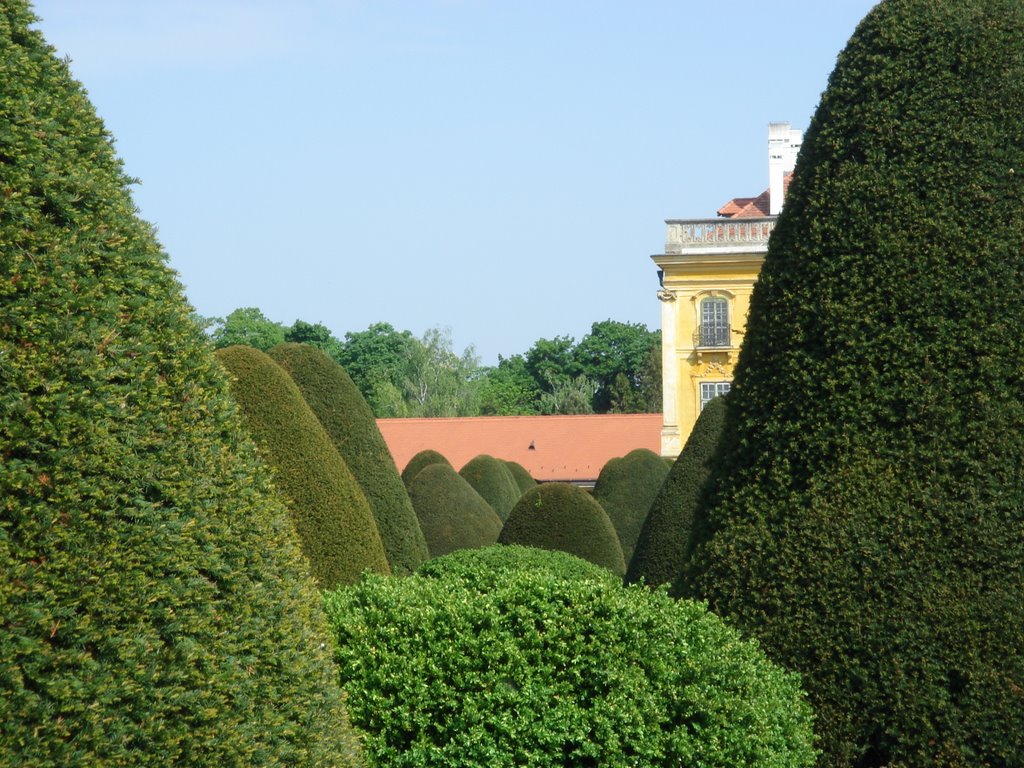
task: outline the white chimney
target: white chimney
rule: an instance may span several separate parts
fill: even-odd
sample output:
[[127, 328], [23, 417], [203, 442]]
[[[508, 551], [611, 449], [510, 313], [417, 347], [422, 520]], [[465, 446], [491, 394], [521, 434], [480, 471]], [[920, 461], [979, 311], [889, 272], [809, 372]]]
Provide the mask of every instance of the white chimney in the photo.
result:
[[791, 129], [789, 122], [771, 122], [768, 130], [770, 214], [775, 215], [781, 212], [784, 200], [784, 176], [793, 170], [802, 141], [802, 130]]

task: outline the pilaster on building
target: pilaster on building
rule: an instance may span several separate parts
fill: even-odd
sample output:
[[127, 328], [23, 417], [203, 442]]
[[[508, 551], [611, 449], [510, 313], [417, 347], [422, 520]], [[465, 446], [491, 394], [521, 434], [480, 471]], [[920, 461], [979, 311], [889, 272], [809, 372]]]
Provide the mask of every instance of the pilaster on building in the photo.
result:
[[771, 234], [782, 206], [802, 140], [802, 131], [790, 128], [789, 122], [769, 123], [768, 132], [769, 187], [757, 197], [732, 199], [718, 210], [716, 218], [666, 220], [665, 252], [651, 257], [659, 268], [660, 289], [657, 294], [662, 306], [663, 420], [661, 436], [661, 455], [675, 458], [680, 453], [703, 407], [714, 397], [729, 391], [745, 327], [752, 290], [760, 271]]

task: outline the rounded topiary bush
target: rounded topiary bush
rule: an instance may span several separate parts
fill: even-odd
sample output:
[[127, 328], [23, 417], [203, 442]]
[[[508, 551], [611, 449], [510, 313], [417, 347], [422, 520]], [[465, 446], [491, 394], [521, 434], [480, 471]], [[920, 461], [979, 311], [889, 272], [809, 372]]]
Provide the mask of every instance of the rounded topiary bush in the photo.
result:
[[250, 440], [246, 437], [225, 382], [149, 224], [139, 219], [109, 136], [67, 65], [44, 41], [26, 1], [6, 0], [0, 7], [0, 187], [4, 190], [0, 222], [0, 617], [0, 764], [22, 767], [101, 766], [108, 768], [358, 765], [329, 651], [330, 635], [292, 525]]
[[[398, 579], [367, 575], [360, 583], [325, 595], [325, 605], [335, 631], [336, 660], [354, 723], [366, 733], [366, 757], [371, 766], [533, 767], [596, 766], [611, 768], [676, 766], [793, 768], [813, 766], [815, 756], [810, 712], [795, 676], [770, 663], [759, 649], [697, 603], [673, 600], [664, 593], [579, 575], [582, 563], [558, 552], [537, 553], [500, 547], [459, 554], [459, 562], [448, 571], [443, 559], [427, 565], [433, 575]], [[509, 558], [526, 554], [520, 568]]]
[[882, 0], [861, 23], [842, 52], [808, 131], [754, 292], [711, 489], [698, 510], [697, 542], [680, 581], [684, 594], [707, 598], [711, 608], [759, 638], [770, 656], [803, 675], [816, 715], [826, 766], [1024, 766], [1024, 379], [1021, 362], [1024, 357], [1024, 4], [1009, 0]]
[[593, 496], [607, 512], [617, 532], [626, 563], [631, 560], [640, 532], [652, 503], [660, 490], [669, 472], [669, 468], [659, 455], [648, 449], [636, 449], [623, 457], [611, 460], [603, 467], [593, 490]]
[[487, 502], [447, 463], [436, 463], [424, 467], [412, 482], [409, 491], [431, 557], [437, 557], [457, 550], [484, 547], [495, 543], [502, 526], [501, 520]]
[[518, 485], [506, 463], [489, 455], [483, 454], [474, 457], [458, 472], [491, 506], [501, 519], [505, 520], [521, 494]]
[[525, 467], [518, 462], [505, 460], [505, 463], [511, 473], [514, 480], [519, 488], [520, 495], [534, 487], [538, 484]]
[[567, 553], [514, 545], [493, 545], [481, 549], [461, 550], [427, 562], [416, 572], [421, 576], [434, 578], [457, 579], [479, 591], [489, 591], [504, 582], [509, 574], [517, 573], [525, 569], [535, 573], [544, 573], [556, 578], [570, 580], [587, 579], [609, 584], [617, 584], [621, 581], [608, 569]]
[[521, 497], [505, 522], [498, 539], [502, 544], [514, 544], [569, 553], [607, 568], [620, 576], [624, 575], [625, 565], [617, 534], [606, 512], [586, 491], [574, 486], [558, 483], [544, 483], [529, 491]]
[[289, 373], [363, 491], [375, 519], [392, 573], [407, 576], [428, 558], [427, 548], [408, 494], [365, 398], [342, 367], [321, 350], [305, 344], [285, 343], [268, 350], [269, 356]]
[[377, 527], [363, 492], [289, 375], [265, 353], [247, 346], [232, 346], [216, 351], [216, 355], [230, 374], [232, 394], [239, 404], [249, 431], [275, 470], [275, 479], [286, 500], [314, 577], [323, 589], [354, 582], [365, 568], [386, 574], [389, 569]]
[[629, 561], [625, 581], [631, 583], [643, 581], [650, 587], [673, 583], [681, 572], [689, 543], [695, 509], [710, 472], [710, 462], [720, 443], [728, 396], [719, 396], [707, 403], [696, 422], [679, 457], [675, 462], [651, 506], [642, 528], [632, 557]]
[[407, 488], [409, 487], [416, 476], [421, 470], [430, 465], [439, 463], [452, 467], [447, 458], [435, 450], [429, 449], [424, 449], [413, 456], [402, 471], [401, 477]]

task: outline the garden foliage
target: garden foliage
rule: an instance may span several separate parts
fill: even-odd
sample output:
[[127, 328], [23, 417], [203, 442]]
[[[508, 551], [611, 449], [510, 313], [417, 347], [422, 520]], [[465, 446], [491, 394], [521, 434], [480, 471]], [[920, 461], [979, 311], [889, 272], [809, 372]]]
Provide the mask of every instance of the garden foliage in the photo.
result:
[[365, 568], [386, 574], [389, 569], [376, 523], [363, 492], [292, 379], [264, 352], [245, 346], [233, 346], [215, 351], [230, 376], [232, 394], [239, 404], [248, 430], [275, 471], [275, 480], [287, 502], [305, 554], [317, 583], [324, 589], [354, 582]]
[[327, 646], [330, 636], [293, 528], [250, 441], [245, 437], [220, 367], [216, 364], [149, 225], [138, 219], [121, 163], [83, 90], [38, 32], [26, 1], [6, 0], [0, 7], [0, 430], [0, 763], [20, 766], [330, 766], [358, 764]]
[[496, 547], [460, 553], [450, 568], [446, 557], [423, 566], [431, 575], [397, 579], [367, 574], [358, 584], [325, 595], [325, 604], [336, 634], [336, 659], [354, 723], [367, 733], [366, 752], [369, 765], [416, 767], [601, 766], [607, 768], [678, 766], [791, 768], [814, 765], [811, 717], [796, 676], [770, 663], [759, 649], [697, 603], [671, 600], [666, 594], [602, 579], [582, 562], [563, 553]]
[[1024, 5], [1014, 0], [883, 0], [863, 21], [840, 56], [807, 134], [755, 291], [727, 415], [722, 459], [713, 468], [716, 491], [703, 508], [707, 518], [681, 586], [759, 638], [773, 659], [802, 672], [817, 714], [825, 766], [1024, 766], [1024, 367], [1024, 119]]
[[519, 486], [505, 462], [490, 455], [482, 454], [473, 458], [458, 472], [491, 506], [503, 522], [507, 518], [509, 513], [521, 495]]
[[408, 575], [428, 558], [427, 547], [407, 492], [370, 409], [362, 395], [343, 368], [319, 349], [305, 344], [287, 343], [270, 349], [268, 355], [288, 372], [361, 488], [374, 516], [392, 573], [399, 575]]
[[710, 472], [710, 463], [721, 439], [727, 401], [727, 396], [719, 396], [709, 401], [700, 414], [681, 453], [670, 469], [668, 475], [651, 505], [627, 569], [625, 583], [643, 582], [651, 587], [674, 582], [680, 574], [687, 552], [695, 509]]
[[566, 552], [602, 566], [621, 576], [626, 572], [623, 555], [615, 529], [603, 508], [585, 491], [575, 486], [559, 483], [545, 483], [533, 488], [521, 497], [505, 522], [498, 539], [502, 544], [512, 544]]
[[490, 506], [447, 462], [428, 465], [418, 473], [408, 489], [431, 557], [436, 557], [461, 549], [477, 548], [494, 544], [502, 527], [502, 521]]
[[431, 449], [424, 449], [413, 456], [406, 465], [401, 474], [402, 479], [407, 488], [409, 487], [419, 472], [427, 466], [437, 463], [445, 464], [451, 467], [450, 463], [443, 455], [436, 451]]
[[523, 465], [514, 461], [504, 461], [512, 475], [518, 487], [520, 496], [528, 490], [536, 486], [537, 482]]
[[648, 449], [642, 448], [632, 451], [623, 457], [610, 459], [601, 470], [592, 495], [606, 511], [617, 532], [626, 564], [632, 559], [636, 544], [652, 503], [659, 492], [669, 472], [669, 468], [659, 455]]

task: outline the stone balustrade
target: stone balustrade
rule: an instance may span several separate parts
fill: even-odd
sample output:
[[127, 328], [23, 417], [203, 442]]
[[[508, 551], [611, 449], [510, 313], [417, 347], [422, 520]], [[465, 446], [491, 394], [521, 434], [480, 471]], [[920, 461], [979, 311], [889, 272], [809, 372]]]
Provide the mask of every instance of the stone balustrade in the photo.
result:
[[776, 223], [777, 216], [732, 219], [726, 218], [676, 220], [667, 220], [666, 254], [680, 254], [692, 248], [736, 247], [741, 246], [767, 246], [769, 237]]

